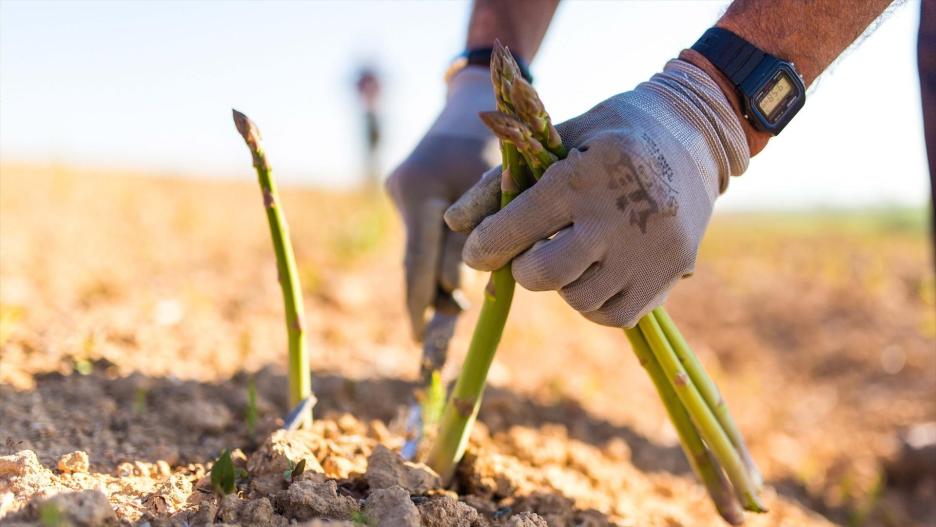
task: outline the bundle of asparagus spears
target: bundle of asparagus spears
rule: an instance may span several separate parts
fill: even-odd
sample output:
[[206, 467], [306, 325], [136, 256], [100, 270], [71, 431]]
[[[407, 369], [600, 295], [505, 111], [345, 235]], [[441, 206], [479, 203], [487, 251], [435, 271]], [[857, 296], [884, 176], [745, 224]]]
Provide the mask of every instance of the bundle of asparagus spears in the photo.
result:
[[[728, 410], [715, 385], [662, 306], [641, 319], [636, 327], [624, 330], [640, 362], [650, 376], [674, 425], [691, 466], [705, 486], [721, 516], [734, 526], [744, 521], [743, 511], [766, 512], [759, 498], [762, 479]], [[522, 76], [510, 52], [497, 41], [490, 67], [498, 111], [481, 114], [481, 118], [501, 141], [503, 168], [501, 200], [502, 208], [521, 192], [536, 182], [550, 165], [566, 156], [567, 150], [535, 90]], [[462, 371], [444, 410], [437, 437], [427, 462], [446, 479], [450, 478], [466, 447], [471, 425], [477, 414], [486, 377], [509, 312], [515, 284], [508, 265], [492, 273], [481, 312]]]

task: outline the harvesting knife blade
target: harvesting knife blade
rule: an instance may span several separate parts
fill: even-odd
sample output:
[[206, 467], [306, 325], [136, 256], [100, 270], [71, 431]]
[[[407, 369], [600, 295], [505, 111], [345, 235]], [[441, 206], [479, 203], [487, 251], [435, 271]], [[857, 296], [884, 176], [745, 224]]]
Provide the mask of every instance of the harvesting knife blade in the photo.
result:
[[313, 408], [317, 401], [314, 395], [311, 395], [299, 402], [288, 414], [284, 421], [282, 428], [288, 431], [294, 431], [300, 427], [304, 420], [304, 416], [308, 415], [312, 408]]

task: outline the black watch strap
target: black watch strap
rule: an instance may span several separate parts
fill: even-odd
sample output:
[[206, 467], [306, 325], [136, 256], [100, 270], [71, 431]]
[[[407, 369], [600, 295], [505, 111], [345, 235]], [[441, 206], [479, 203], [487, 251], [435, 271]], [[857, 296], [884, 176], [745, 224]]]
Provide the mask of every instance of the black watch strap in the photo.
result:
[[[489, 67], [494, 48], [492, 47], [476, 48], [468, 49], [458, 56], [458, 59], [465, 61], [464, 66], [473, 65]], [[511, 53], [518, 65], [522, 76], [529, 82], [533, 83], [533, 78], [530, 72], [529, 67], [525, 60], [515, 54]]]
[[739, 86], [749, 76], [765, 57], [769, 55], [729, 30], [717, 27], [713, 27], [707, 30], [697, 42], [691, 48], [700, 53], [728, 77], [735, 86]]

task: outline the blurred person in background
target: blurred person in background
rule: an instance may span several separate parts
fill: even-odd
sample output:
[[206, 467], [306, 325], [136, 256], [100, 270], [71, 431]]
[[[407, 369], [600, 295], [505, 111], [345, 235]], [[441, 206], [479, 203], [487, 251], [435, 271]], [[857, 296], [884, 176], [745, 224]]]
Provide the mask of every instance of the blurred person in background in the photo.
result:
[[[488, 68], [493, 40], [498, 39], [510, 48], [526, 78], [531, 79], [527, 65], [535, 57], [559, 0], [474, 0], [464, 50], [445, 75], [448, 91], [444, 109], [411, 154], [387, 179], [387, 189], [401, 213], [406, 228], [405, 267], [406, 303], [415, 339], [422, 339], [433, 311], [445, 311], [457, 299], [461, 258], [471, 267], [490, 272], [510, 262], [516, 282], [532, 291], [557, 290], [566, 302], [592, 322], [627, 328], [663, 301], [675, 283], [693, 272], [697, 250], [710, 218], [716, 198], [728, 189], [729, 179], [746, 171], [750, 157], [759, 154], [804, 105], [807, 87], [890, 6], [892, 0], [734, 0], [722, 17], [691, 48], [683, 50], [647, 82], [597, 104], [590, 111], [557, 126], [571, 154], [550, 167], [537, 184], [498, 212], [500, 174], [496, 141], [476, 115], [496, 108]], [[933, 108], [933, 24], [932, 1], [924, 0], [920, 32], [920, 69], [924, 94], [931, 172], [934, 153]]]
[[364, 112], [364, 125], [366, 154], [365, 159], [365, 178], [370, 186], [375, 186], [379, 180], [378, 163], [377, 155], [381, 136], [381, 125], [378, 114], [378, 106], [380, 91], [380, 82], [376, 72], [372, 67], [364, 66], [359, 72], [355, 87], [360, 99]]

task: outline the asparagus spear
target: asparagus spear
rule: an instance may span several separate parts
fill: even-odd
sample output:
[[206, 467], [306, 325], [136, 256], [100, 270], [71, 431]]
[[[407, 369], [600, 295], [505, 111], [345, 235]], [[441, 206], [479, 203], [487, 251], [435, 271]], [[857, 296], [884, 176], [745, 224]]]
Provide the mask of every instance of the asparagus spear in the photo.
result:
[[[478, 413], [487, 375], [505, 326], [513, 296], [515, 285], [509, 264], [493, 272], [486, 288], [481, 310], [461, 372], [445, 407], [439, 426], [438, 435], [426, 461], [442, 478], [444, 482], [449, 482], [467, 446], [471, 428]], [[501, 185], [501, 209], [533, 182], [532, 175], [520, 156], [516, 146], [508, 142], [501, 142], [503, 175]], [[495, 48], [490, 67], [498, 110], [506, 114], [512, 111], [508, 86], [513, 80], [522, 78], [518, 67], [504, 47], [495, 41]]]
[[515, 286], [509, 265], [493, 272], [486, 291], [479, 318], [460, 374], [443, 412], [437, 437], [426, 461], [442, 478], [444, 482], [449, 482], [454, 474], [455, 467], [462, 457], [467, 446], [470, 431], [478, 413], [487, 375], [507, 320]]
[[260, 185], [276, 258], [278, 278], [283, 296], [288, 337], [288, 355], [289, 395], [290, 407], [302, 410], [296, 421], [299, 425], [307, 425], [312, 422], [311, 405], [307, 401], [313, 401], [305, 328], [305, 318], [302, 293], [297, 267], [288, 231], [288, 225], [280, 201], [275, 181], [261, 144], [261, 135], [255, 124], [244, 114], [232, 109], [235, 126], [250, 150]]
[[726, 472], [734, 487], [739, 499], [746, 510], [757, 512], [766, 512], [766, 507], [760, 502], [757, 489], [740, 456], [685, 370], [664, 335], [652, 311], [637, 323], [683, 404], [689, 413], [702, 437]]
[[642, 331], [636, 327], [625, 332], [639, 361], [650, 377], [677, 432], [683, 450], [693, 470], [703, 483], [722, 518], [732, 525], [741, 525], [744, 520], [743, 511], [733, 493], [730, 485], [708, 447], [704, 443], [690, 417], [651, 349]]
[[715, 384], [704, 369], [699, 360], [679, 331], [665, 309], [660, 307], [655, 309], [653, 313], [663, 332], [690, 378], [718, 420], [733, 445], [738, 451], [755, 487], [759, 490], [763, 484], [763, 479], [724, 401]]

